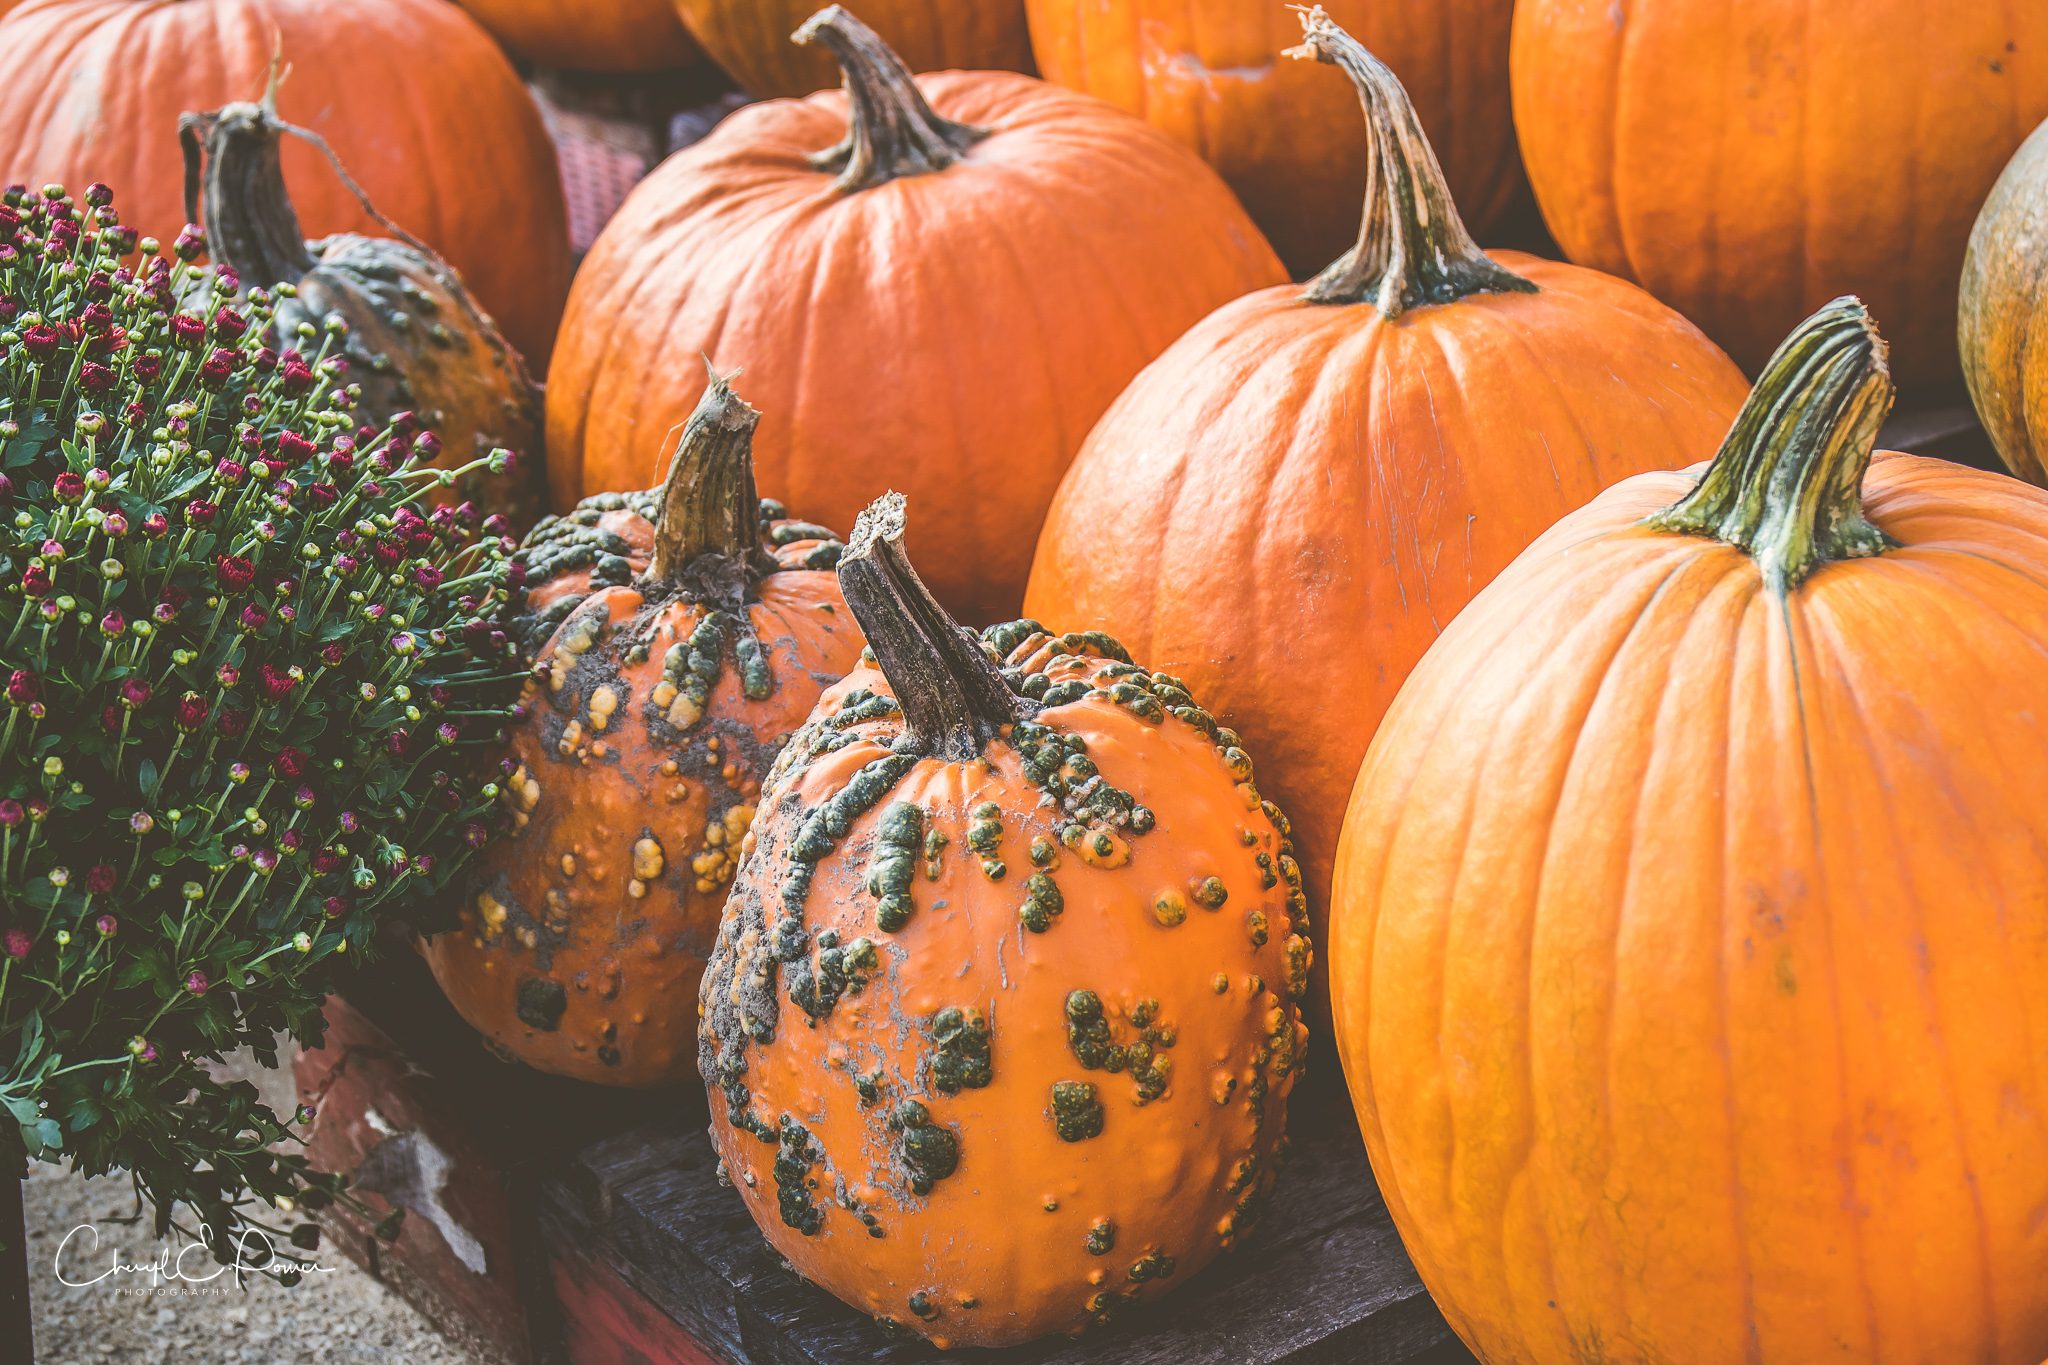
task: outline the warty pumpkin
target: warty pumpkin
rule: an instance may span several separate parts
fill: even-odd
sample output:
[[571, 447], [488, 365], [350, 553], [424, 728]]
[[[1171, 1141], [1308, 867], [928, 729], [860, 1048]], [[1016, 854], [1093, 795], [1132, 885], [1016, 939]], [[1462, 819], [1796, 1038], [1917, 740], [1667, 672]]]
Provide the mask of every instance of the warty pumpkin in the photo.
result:
[[1322, 905], [1344, 802], [1375, 725], [1413, 664], [1468, 599], [1557, 517], [1623, 475], [1684, 463], [1724, 430], [1746, 391], [1738, 370], [1689, 324], [1636, 288], [1599, 273], [1514, 253], [1483, 254], [1465, 231], [1399, 80], [1319, 9], [1306, 16], [1303, 55], [1338, 64], [1357, 86], [1371, 139], [1366, 216], [1359, 244], [1308, 286], [1266, 289], [1217, 310], [1141, 374], [1094, 431], [1060, 489], [1039, 542], [1026, 610], [1057, 627], [1107, 629], [1139, 655], [1186, 678], [1261, 756], [1269, 788], [1294, 816], [1313, 904]]
[[1794, 322], [1835, 294], [1856, 291], [1885, 327], [1901, 378], [1928, 381], [1955, 375], [1955, 291], [1972, 217], [2007, 158], [2048, 111], [2048, 5], [1993, 0], [1754, 0], [1524, 0], [1515, 7], [1511, 61], [1514, 113], [1529, 177], [1549, 228], [1571, 260], [1633, 279], [1698, 323], [1747, 367], [1757, 367]]
[[[830, 570], [839, 546], [814, 535], [777, 539], [762, 523], [749, 449], [759, 415], [715, 378], [685, 428], [657, 506], [610, 504], [537, 529], [525, 552], [542, 621], [560, 622], [539, 654], [502, 783], [515, 828], [483, 860], [458, 928], [429, 939], [423, 950], [437, 980], [460, 1014], [498, 1047], [539, 1070], [619, 1086], [665, 1085], [690, 1075], [696, 1021], [690, 998], [716, 934], [719, 912], [769, 763], [827, 686], [854, 667], [863, 645]], [[636, 571], [638, 531], [647, 531], [644, 570]]]
[[[446, 497], [470, 499], [524, 528], [540, 513], [543, 494], [540, 397], [519, 356], [445, 262], [421, 244], [343, 232], [308, 244], [282, 176], [279, 141], [290, 129], [275, 115], [275, 85], [260, 103], [237, 103], [180, 121], [187, 166], [187, 218], [198, 222], [202, 189], [209, 255], [232, 274], [243, 296], [256, 287], [275, 296], [273, 343], [283, 356], [333, 347], [351, 362], [344, 381], [361, 388], [361, 410], [377, 421], [408, 411], [433, 432], [441, 453], [427, 462], [450, 468], [469, 466], [501, 447], [519, 456], [503, 472], [477, 472]], [[188, 307], [207, 317], [225, 280], [210, 272], [198, 279]], [[347, 326], [338, 346], [328, 331], [335, 316]]]
[[[792, 46], [788, 38], [818, 8], [814, 0], [671, 0], [675, 8], [704, 49], [745, 91], [762, 98], [804, 96], [837, 84], [840, 77], [829, 52], [813, 47]], [[1032, 70], [1032, 60], [1023, 0], [863, 0], [861, 16], [913, 70]]]
[[1285, 817], [1257, 792], [1249, 757], [1173, 677], [1139, 668], [1107, 636], [1051, 634], [1025, 620], [975, 634], [957, 627], [925, 589], [901, 548], [903, 499], [891, 493], [860, 519], [839, 568], [845, 596], [871, 642], [872, 660], [831, 691], [775, 765], [702, 986], [701, 1062], [721, 1164], [771, 1245], [803, 1274], [857, 1308], [929, 1337], [942, 1348], [1003, 1345], [1092, 1324], [1194, 1272], [1246, 1231], [1272, 1182], [1305, 1031], [1297, 1009], [1311, 955]]
[[[1347, 89], [1279, 56], [1297, 25], [1287, 6], [1267, 0], [1028, 0], [1033, 45], [1044, 78], [1105, 98], [1187, 143], [1220, 171], [1291, 269], [1310, 274], [1343, 250], [1356, 229], [1356, 187], [1364, 176], [1368, 145]], [[1499, 218], [1521, 183], [1506, 81], [1512, 0], [1332, 0], [1324, 8], [1403, 79], [1469, 225], [1480, 233]]]
[[1924, 1360], [2035, 1363], [2048, 1351], [2048, 1002], [2048, 763], [2048, 494], [2003, 476], [1907, 455], [1868, 461], [1891, 396], [1882, 345], [1861, 306], [1841, 299], [1799, 328], [1772, 360], [1708, 470], [1633, 477], [1559, 523], [1471, 604], [1417, 669], [1373, 743], [1347, 817], [1331, 920], [1336, 1036], [1380, 1187], [1425, 1285], [1481, 1358], [1496, 1362]]
[[1960, 295], [1959, 338], [1964, 373], [1980, 419], [2009, 470], [2035, 484], [2048, 484], [2048, 122], [2044, 122], [2024, 143], [1995, 184], [1976, 221], [1965, 257]]
[[755, 452], [763, 480], [810, 514], [844, 526], [886, 481], [904, 488], [924, 510], [912, 541], [941, 600], [965, 619], [983, 622], [1016, 613], [1045, 505], [1087, 431], [1133, 374], [1217, 303], [1285, 278], [1277, 259], [1216, 175], [1183, 147], [1101, 102], [1014, 73], [947, 73], [913, 81], [897, 57], [838, 6], [817, 15], [799, 36], [831, 47], [845, 65], [850, 93], [742, 108], [702, 142], [671, 157], [634, 191], [593, 248], [575, 282], [548, 388], [549, 461], [555, 501], [647, 481], [648, 443], [683, 415], [662, 375], [679, 355], [752, 366], [763, 405], [779, 416]]
[[512, 54], [542, 65], [603, 72], [639, 72], [686, 65], [703, 57], [668, 0], [580, 0], [571, 6], [559, 0], [458, 0]]
[[[277, 98], [284, 118], [322, 134], [382, 214], [428, 243], [453, 266], [530, 362], [544, 366], [570, 278], [566, 212], [554, 149], [532, 100], [495, 42], [454, 5], [438, 0], [32, 0], [11, 14], [0, 50], [0, 181], [119, 184], [125, 221], [168, 242], [184, 223], [182, 173], [173, 138], [181, 114], [256, 97], [278, 58], [292, 69]], [[284, 149], [284, 166], [301, 220], [314, 235], [381, 230], [316, 148], [294, 144]]]

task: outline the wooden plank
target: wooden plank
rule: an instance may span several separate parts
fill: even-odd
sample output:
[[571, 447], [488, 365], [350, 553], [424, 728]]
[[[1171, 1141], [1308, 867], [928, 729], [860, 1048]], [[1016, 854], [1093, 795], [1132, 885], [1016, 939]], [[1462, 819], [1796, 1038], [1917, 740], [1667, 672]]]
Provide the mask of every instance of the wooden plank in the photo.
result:
[[[1468, 1361], [1414, 1275], [1370, 1176], [1362, 1145], [1341, 1104], [1313, 1115], [1258, 1231], [1240, 1248], [1159, 1301], [1145, 1305], [1102, 1332], [974, 1355], [989, 1365], [1395, 1365]], [[893, 1365], [944, 1358], [924, 1342], [885, 1328], [796, 1277], [761, 1237], [735, 1193], [718, 1183], [710, 1140], [695, 1128], [665, 1122], [593, 1143], [542, 1192], [542, 1234], [557, 1256], [600, 1261], [712, 1357], [742, 1365]], [[564, 1299], [566, 1339], [609, 1328]], [[574, 1265], [561, 1274], [588, 1275]]]

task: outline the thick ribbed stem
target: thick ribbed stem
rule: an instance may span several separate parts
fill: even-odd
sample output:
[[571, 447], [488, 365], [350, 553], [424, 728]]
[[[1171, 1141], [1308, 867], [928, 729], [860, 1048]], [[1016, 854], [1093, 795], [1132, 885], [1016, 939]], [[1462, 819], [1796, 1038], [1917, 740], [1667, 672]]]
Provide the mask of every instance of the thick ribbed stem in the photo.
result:
[[1373, 303], [1386, 318], [1396, 317], [1412, 308], [1453, 301], [1480, 292], [1535, 292], [1538, 286], [1498, 265], [1478, 247], [1461, 220], [1408, 95], [1392, 71], [1317, 6], [1302, 13], [1304, 42], [1286, 55], [1340, 66], [1357, 87], [1370, 136], [1364, 216], [1358, 244], [1309, 283], [1304, 296], [1310, 303], [1339, 305]]
[[837, 569], [841, 588], [905, 717], [907, 734], [920, 752], [960, 762], [980, 754], [990, 738], [1027, 715], [1027, 704], [1012, 691], [973, 633], [959, 626], [932, 597], [903, 552], [904, 498], [900, 493], [886, 493], [861, 514]]
[[842, 142], [810, 158], [819, 169], [839, 173], [837, 187], [846, 193], [868, 189], [901, 177], [941, 171], [955, 163], [976, 142], [989, 135], [988, 129], [950, 121], [936, 114], [917, 87], [907, 66], [871, 29], [836, 3], [814, 14], [792, 37], [797, 44], [824, 43], [839, 63], [851, 108], [848, 136]]
[[[731, 389], [729, 379], [713, 373], [700, 402], [686, 423], [662, 490], [648, 579], [667, 585], [680, 585], [688, 578], [720, 583], [735, 579], [741, 587], [775, 567], [760, 546], [759, 503], [752, 454], [753, 435], [760, 415]], [[707, 558], [716, 572], [704, 573]]]
[[1772, 590], [1783, 596], [1828, 562], [1883, 553], [1897, 544], [1865, 517], [1860, 486], [1894, 395], [1884, 343], [1860, 300], [1847, 296], [1834, 300], [1796, 328], [1767, 362], [1715, 459], [1692, 492], [1645, 523], [1653, 528], [1712, 537], [1743, 549], [1755, 560]]
[[209, 251], [215, 261], [232, 269], [247, 285], [265, 287], [299, 280], [315, 266], [283, 179], [278, 145], [284, 130], [266, 96], [263, 103], [236, 102], [211, 113], [185, 115], [179, 122], [185, 161], [185, 209], [188, 220], [198, 222], [202, 207]]

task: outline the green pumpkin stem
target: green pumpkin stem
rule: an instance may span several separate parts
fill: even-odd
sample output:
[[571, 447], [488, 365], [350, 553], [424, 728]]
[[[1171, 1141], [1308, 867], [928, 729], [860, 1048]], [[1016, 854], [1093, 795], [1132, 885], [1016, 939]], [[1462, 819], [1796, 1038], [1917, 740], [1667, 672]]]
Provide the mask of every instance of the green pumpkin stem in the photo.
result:
[[841, 589], [904, 715], [906, 734], [919, 752], [956, 761], [972, 759], [1005, 727], [1025, 718], [1026, 705], [1011, 689], [974, 634], [962, 628], [933, 598], [901, 548], [905, 519], [903, 495], [887, 492], [860, 515], [837, 569]]
[[1644, 523], [1654, 529], [1708, 536], [1743, 549], [1757, 563], [1767, 585], [1782, 597], [1827, 562], [1880, 554], [1898, 544], [1864, 516], [1861, 485], [1894, 395], [1884, 342], [1860, 300], [1845, 296], [1828, 304], [1792, 331], [1766, 364], [1712, 463], [1691, 493]]
[[743, 587], [775, 567], [761, 547], [758, 496], [752, 455], [753, 435], [761, 415], [736, 394], [729, 383], [737, 374], [721, 377], [714, 371], [699, 404], [685, 424], [661, 492], [648, 579], [660, 584], [698, 586], [701, 594]]
[[837, 187], [846, 193], [869, 189], [900, 177], [943, 171], [957, 161], [976, 142], [989, 135], [989, 130], [939, 117], [919, 91], [906, 64], [871, 29], [838, 4], [816, 12], [791, 39], [799, 45], [824, 44], [839, 63], [852, 110], [846, 139], [810, 159], [821, 170], [838, 173]]
[[1465, 227], [1407, 93], [1394, 73], [1317, 6], [1300, 11], [1305, 40], [1285, 55], [1339, 66], [1357, 87], [1369, 134], [1368, 171], [1363, 223], [1358, 244], [1309, 283], [1303, 298], [1310, 303], [1340, 305], [1371, 303], [1390, 320], [1416, 307], [1449, 302], [1481, 292], [1536, 292], [1538, 286], [1498, 265], [1480, 249]]
[[205, 222], [209, 252], [216, 262], [233, 270], [247, 285], [265, 288], [303, 278], [315, 265], [283, 178], [279, 149], [284, 126], [275, 115], [276, 74], [260, 103], [235, 102], [211, 113], [185, 114], [178, 123], [185, 164], [185, 211], [188, 222]]

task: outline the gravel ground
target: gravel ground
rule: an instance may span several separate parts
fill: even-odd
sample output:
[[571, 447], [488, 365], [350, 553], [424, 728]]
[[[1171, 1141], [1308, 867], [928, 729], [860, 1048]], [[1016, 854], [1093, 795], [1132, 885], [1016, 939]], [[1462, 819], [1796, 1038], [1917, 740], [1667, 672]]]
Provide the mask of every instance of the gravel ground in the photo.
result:
[[[88, 1181], [58, 1167], [37, 1165], [25, 1188], [33, 1314], [39, 1365], [94, 1365], [105, 1361], [173, 1365], [263, 1365], [295, 1360], [371, 1365], [472, 1365], [472, 1356], [438, 1335], [418, 1313], [337, 1252], [321, 1258], [334, 1272], [309, 1276], [293, 1290], [251, 1273], [245, 1290], [234, 1289], [232, 1271], [206, 1284], [152, 1283], [148, 1275], [121, 1274], [81, 1287], [65, 1286], [54, 1275], [55, 1258], [67, 1234], [80, 1225], [95, 1225], [100, 1236], [96, 1251], [90, 1233], [75, 1233], [64, 1250], [65, 1277], [77, 1283], [101, 1275], [116, 1256], [123, 1263], [151, 1263], [165, 1247], [176, 1257], [177, 1245], [153, 1241], [147, 1220], [131, 1225], [115, 1221], [133, 1212], [134, 1198], [126, 1178], [118, 1175]], [[237, 1069], [257, 1082], [277, 1108], [291, 1106], [289, 1075]], [[184, 1266], [196, 1277], [219, 1269], [203, 1251], [186, 1257]]]

